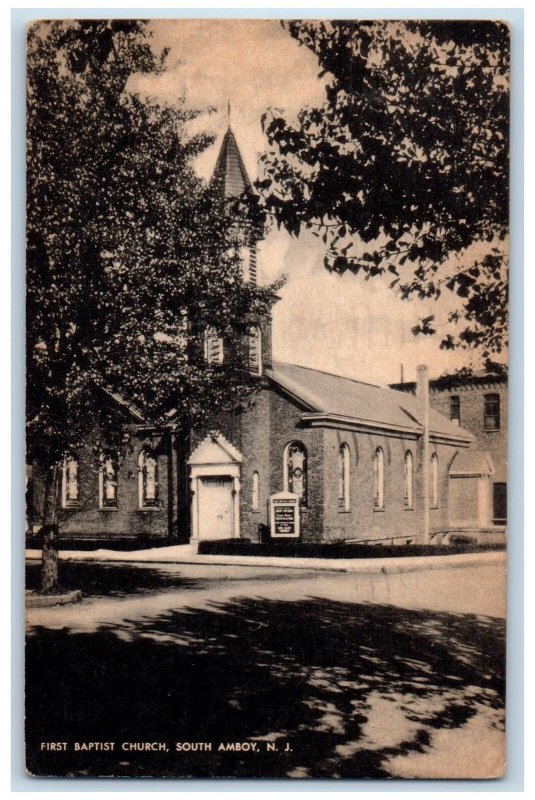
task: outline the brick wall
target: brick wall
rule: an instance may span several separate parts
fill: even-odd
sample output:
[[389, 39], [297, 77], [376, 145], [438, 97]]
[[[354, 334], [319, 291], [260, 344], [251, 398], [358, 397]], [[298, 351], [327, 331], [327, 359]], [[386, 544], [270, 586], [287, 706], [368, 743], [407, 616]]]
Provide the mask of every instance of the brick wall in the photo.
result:
[[286, 445], [293, 441], [300, 441], [307, 450], [308, 478], [308, 506], [301, 509], [301, 535], [303, 541], [318, 541], [322, 540], [324, 499], [323, 490], [323, 436], [321, 430], [310, 429], [301, 427], [300, 421], [303, 411], [292, 401], [287, 398], [279, 391], [274, 389], [269, 393], [271, 422], [270, 431], [270, 451], [271, 455], [270, 474], [270, 494], [284, 490], [283, 469], [283, 456]]
[[[170, 516], [169, 490], [173, 483], [169, 481], [170, 443], [167, 437], [140, 432], [134, 427], [129, 427], [130, 440], [121, 454], [117, 477], [117, 509], [99, 509], [99, 472], [98, 461], [92, 447], [93, 443], [99, 440], [97, 431], [93, 429], [88, 434], [85, 446], [77, 452], [78, 464], [79, 500], [77, 508], [62, 509], [59, 516], [60, 536], [67, 538], [104, 539], [134, 539], [138, 538], [157, 539], [167, 538], [169, 534]], [[143, 447], [150, 447], [157, 455], [158, 481], [158, 506], [156, 510], [140, 510], [138, 499], [138, 457]], [[33, 471], [33, 491], [34, 523], [40, 524], [44, 498], [44, 475], [37, 464]]]
[[[483, 385], [471, 384], [455, 387], [447, 391], [432, 390], [430, 394], [430, 405], [449, 420], [450, 416], [450, 396], [458, 396], [460, 400], [460, 425], [474, 434], [478, 440], [473, 444], [473, 449], [487, 450], [490, 454], [496, 471], [493, 480], [499, 482], [507, 482], [507, 441], [508, 399], [507, 384], [497, 382]], [[500, 395], [500, 430], [484, 431], [484, 395], [493, 393]]]

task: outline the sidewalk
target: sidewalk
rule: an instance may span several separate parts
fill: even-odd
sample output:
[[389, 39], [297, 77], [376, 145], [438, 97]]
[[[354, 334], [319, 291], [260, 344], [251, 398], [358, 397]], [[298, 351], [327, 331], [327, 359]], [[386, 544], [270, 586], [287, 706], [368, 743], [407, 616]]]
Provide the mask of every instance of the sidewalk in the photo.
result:
[[[392, 574], [428, 570], [440, 570], [464, 567], [498, 565], [506, 567], [506, 551], [466, 554], [389, 558], [351, 559], [290, 558], [277, 557], [214, 555], [201, 555], [196, 552], [196, 545], [188, 544], [134, 551], [117, 551], [102, 549], [91, 551], [60, 551], [59, 560], [74, 561], [129, 563], [223, 565], [254, 567], [277, 567], [283, 569], [300, 569], [349, 573], [371, 574], [375, 573]], [[27, 549], [26, 560], [41, 560], [41, 551]]]

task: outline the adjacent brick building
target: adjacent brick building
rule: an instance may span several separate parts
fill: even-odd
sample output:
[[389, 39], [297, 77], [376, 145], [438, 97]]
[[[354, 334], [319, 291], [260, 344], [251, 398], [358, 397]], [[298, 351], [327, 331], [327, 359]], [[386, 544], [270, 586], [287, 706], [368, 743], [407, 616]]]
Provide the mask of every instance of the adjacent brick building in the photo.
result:
[[[171, 415], [168, 428], [158, 430], [146, 422], [124, 399], [108, 393], [102, 401], [120, 407], [126, 443], [121, 457], [105, 448], [95, 455], [95, 442], [99, 439], [98, 419], [88, 434], [86, 448], [66, 458], [63, 471], [61, 536], [66, 539], [117, 542], [127, 540], [145, 544], [244, 537], [257, 541], [269, 536], [270, 522], [268, 506], [270, 496], [284, 491], [298, 498], [302, 541], [420, 542], [441, 541], [453, 535], [484, 539], [495, 535], [491, 512], [491, 486], [504, 481], [487, 452], [498, 445], [489, 428], [474, 436], [470, 403], [461, 402], [461, 420], [452, 418], [447, 406], [439, 405], [433, 388], [430, 409], [427, 372], [420, 367], [417, 397], [405, 385], [393, 390], [290, 364], [272, 361], [271, 317], [267, 314], [252, 319], [247, 341], [247, 366], [259, 386], [251, 406], [217, 422], [212, 433], [200, 441], [192, 434], [180, 441]], [[231, 129], [225, 135], [214, 177], [226, 198], [250, 191], [250, 183]], [[207, 330], [203, 353], [214, 364], [225, 358], [226, 343]], [[255, 242], [243, 256], [244, 279], [256, 283]], [[34, 521], [37, 526], [42, 503], [42, 479], [33, 468]], [[487, 423], [496, 418], [495, 407], [487, 404]]]
[[[475, 438], [475, 445], [479, 450], [488, 452], [493, 468], [491, 492], [492, 496], [492, 521], [495, 529], [505, 528], [507, 516], [508, 412], [508, 380], [506, 374], [477, 373], [472, 375], [452, 375], [430, 380], [430, 403], [433, 408], [456, 424], [471, 432]], [[401, 391], [414, 393], [417, 386], [413, 383], [392, 384], [391, 388]]]

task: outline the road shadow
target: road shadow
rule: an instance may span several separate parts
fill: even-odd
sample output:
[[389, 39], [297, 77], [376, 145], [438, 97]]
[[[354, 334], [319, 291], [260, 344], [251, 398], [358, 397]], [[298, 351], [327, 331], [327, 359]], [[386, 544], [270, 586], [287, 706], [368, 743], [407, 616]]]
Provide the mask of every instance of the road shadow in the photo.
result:
[[[84, 633], [34, 628], [27, 641], [27, 765], [32, 774], [57, 775], [294, 777], [391, 778], [388, 762], [392, 757], [427, 751], [436, 730], [463, 726], [483, 709], [499, 720], [504, 701], [505, 625], [499, 619], [413, 610], [382, 605], [343, 603], [314, 597], [294, 602], [244, 598], [197, 608], [176, 610], [157, 617]], [[121, 742], [168, 742], [169, 752], [122, 751]], [[259, 741], [257, 753], [219, 751], [218, 743], [251, 740]], [[116, 742], [114, 752], [73, 752], [73, 742]], [[212, 742], [212, 752], [175, 752], [175, 742]], [[41, 751], [40, 742], [70, 742], [68, 752]], [[266, 741], [275, 742], [278, 752], [268, 752]]]
[[[67, 591], [78, 589], [82, 591], [83, 597], [128, 597], [141, 594], [153, 594], [159, 592], [196, 589], [204, 589], [208, 584], [207, 580], [183, 577], [175, 571], [167, 571], [163, 568], [152, 568], [144, 564], [71, 562], [60, 562], [60, 578], [62, 590]], [[40, 588], [40, 578], [41, 564], [39, 562], [26, 564], [26, 589], [36, 591]]]

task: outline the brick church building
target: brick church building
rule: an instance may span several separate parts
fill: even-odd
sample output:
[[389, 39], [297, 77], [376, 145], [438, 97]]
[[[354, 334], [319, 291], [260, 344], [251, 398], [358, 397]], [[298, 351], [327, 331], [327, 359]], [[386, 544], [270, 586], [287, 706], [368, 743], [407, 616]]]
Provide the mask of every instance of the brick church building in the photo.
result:
[[[430, 406], [427, 370], [421, 366], [416, 393], [386, 388], [291, 364], [273, 361], [270, 315], [256, 319], [249, 337], [248, 366], [260, 385], [250, 408], [230, 416], [200, 442], [180, 441], [171, 424], [165, 431], [150, 425], [125, 399], [103, 389], [102, 401], [121, 413], [130, 444], [120, 463], [111, 452], [102, 453], [99, 470], [95, 467], [91, 444], [96, 440], [88, 430], [87, 447], [64, 461], [61, 494], [61, 537], [71, 543], [92, 541], [111, 546], [128, 541], [144, 546], [211, 539], [246, 538], [256, 542], [269, 535], [269, 497], [284, 490], [299, 498], [301, 541], [342, 541], [411, 543], [447, 541], [453, 535], [487, 541], [497, 534], [492, 522], [492, 487], [495, 468], [487, 447], [454, 419]], [[232, 130], [227, 129], [213, 175], [225, 197], [236, 197], [252, 188]], [[215, 361], [225, 358], [225, 342], [207, 331], [204, 344], [205, 359]], [[38, 527], [43, 498], [43, 481], [33, 468], [33, 528]], [[257, 282], [256, 247], [255, 242], [243, 255], [244, 280]]]

